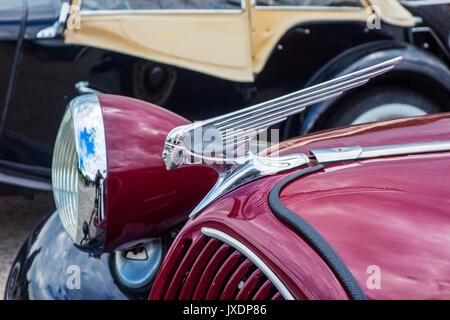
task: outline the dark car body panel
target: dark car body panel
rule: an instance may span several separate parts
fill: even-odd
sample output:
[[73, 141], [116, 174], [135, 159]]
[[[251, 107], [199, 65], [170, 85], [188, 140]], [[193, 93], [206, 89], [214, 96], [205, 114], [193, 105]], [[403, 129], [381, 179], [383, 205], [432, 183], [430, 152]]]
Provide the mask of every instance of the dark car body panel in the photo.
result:
[[[346, 51], [332, 59], [318, 71], [308, 82], [307, 86], [314, 85], [370, 66], [380, 62], [400, 56], [405, 60], [389, 74], [378, 77], [359, 90], [369, 90], [374, 87], [391, 85], [410, 88], [419, 92], [425, 89], [431, 99], [439, 105], [450, 99], [450, 73], [447, 65], [435, 56], [425, 51], [403, 42], [388, 40], [383, 40], [360, 45]], [[315, 131], [323, 126], [329, 116], [347, 96], [351, 96], [353, 92], [349, 91], [343, 95], [311, 106], [304, 115], [295, 115], [288, 119], [283, 138], [288, 138], [293, 135], [299, 135]]]
[[62, 0], [2, 0], [0, 4], [0, 40], [17, 40], [19, 33], [19, 27], [23, 19], [25, 6], [27, 7], [27, 17], [25, 37], [29, 39], [35, 38], [38, 31], [53, 24], [58, 19], [61, 3], [66, 2]]
[[[27, 300], [31, 299], [42, 300], [97, 299], [129, 299], [118, 287], [115, 283], [109, 265], [110, 254], [105, 254], [98, 258], [91, 257], [86, 253], [76, 248], [61, 224], [58, 214], [54, 211], [47, 216], [34, 230], [19, 252], [12, 267], [19, 265], [19, 273], [13, 284], [9, 283], [5, 294], [5, 298]], [[80, 271], [80, 289], [70, 289], [67, 284], [72, 274], [70, 266], [78, 266]]]

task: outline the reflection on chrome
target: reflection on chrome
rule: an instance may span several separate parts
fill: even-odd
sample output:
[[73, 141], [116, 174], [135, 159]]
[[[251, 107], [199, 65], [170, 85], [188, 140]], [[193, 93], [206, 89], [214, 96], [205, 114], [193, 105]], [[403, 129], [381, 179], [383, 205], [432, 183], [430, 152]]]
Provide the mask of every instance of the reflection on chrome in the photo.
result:
[[[162, 156], [168, 170], [194, 165], [202, 165], [214, 169], [218, 174], [218, 181], [206, 196], [190, 214], [191, 218], [221, 196], [242, 185], [266, 175], [270, 175], [304, 165], [309, 164], [309, 159], [306, 155], [302, 154], [279, 157], [262, 157], [251, 153], [249, 146], [251, 140], [274, 125], [281, 123], [289, 117], [304, 110], [308, 106], [339, 96], [346, 91], [365, 84], [372, 78], [390, 71], [404, 59], [400, 56], [383, 62], [289, 94], [220, 116], [187, 125], [176, 127], [167, 135]], [[205, 132], [208, 138], [204, 140]], [[201, 136], [200, 140], [195, 138]]]
[[56, 140], [52, 168], [52, 179], [55, 201], [62, 223], [76, 245], [83, 249], [91, 251], [101, 251], [103, 244], [105, 231], [102, 223], [105, 219], [103, 194], [104, 190], [103, 182], [107, 175], [106, 147], [105, 134], [101, 107], [96, 95], [83, 95], [72, 100], [67, 109]]

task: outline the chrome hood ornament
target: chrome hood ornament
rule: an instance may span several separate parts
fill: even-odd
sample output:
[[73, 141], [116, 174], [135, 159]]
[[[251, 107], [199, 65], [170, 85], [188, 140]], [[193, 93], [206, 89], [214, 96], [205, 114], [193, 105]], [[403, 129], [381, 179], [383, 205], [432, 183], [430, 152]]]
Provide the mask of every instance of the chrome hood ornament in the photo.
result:
[[260, 177], [291, 169], [309, 163], [309, 158], [303, 154], [297, 154], [279, 157], [262, 157], [255, 154], [251, 151], [250, 141], [273, 125], [277, 124], [285, 120], [290, 116], [302, 111], [308, 106], [339, 96], [344, 92], [367, 83], [371, 78], [382, 74], [391, 70], [402, 61], [403, 57], [398, 57], [373, 66], [283, 96], [278, 98], [217, 117], [178, 127], [172, 130], [167, 136], [162, 155], [168, 170], [191, 165], [203, 165], [214, 169], [218, 174], [218, 181], [206, 196], [193, 211], [190, 216], [192, 217], [219, 197], [239, 186]]

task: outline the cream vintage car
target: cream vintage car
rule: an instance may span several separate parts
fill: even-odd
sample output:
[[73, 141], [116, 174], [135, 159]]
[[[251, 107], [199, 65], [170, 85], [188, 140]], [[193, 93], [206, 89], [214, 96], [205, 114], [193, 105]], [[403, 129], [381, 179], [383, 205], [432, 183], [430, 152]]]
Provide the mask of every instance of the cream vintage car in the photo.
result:
[[28, 0], [26, 8], [21, 1], [4, 0], [0, 6], [0, 20], [9, 20], [8, 24], [0, 24], [0, 69], [0, 100], [8, 102], [0, 105], [0, 183], [50, 191], [49, 181], [52, 149], [65, 106], [70, 99], [81, 93], [96, 92], [118, 94], [137, 98], [163, 106], [191, 120], [201, 120], [229, 112], [357, 70], [397, 56], [404, 56], [404, 62], [394, 71], [380, 77], [360, 91], [350, 91], [341, 97], [314, 104], [301, 114], [290, 118], [280, 126], [280, 139], [316, 130], [343, 125], [419, 115], [447, 110], [450, 105], [449, 39], [450, 21], [448, 1], [344, 0], [166, 0], [71, 0]]

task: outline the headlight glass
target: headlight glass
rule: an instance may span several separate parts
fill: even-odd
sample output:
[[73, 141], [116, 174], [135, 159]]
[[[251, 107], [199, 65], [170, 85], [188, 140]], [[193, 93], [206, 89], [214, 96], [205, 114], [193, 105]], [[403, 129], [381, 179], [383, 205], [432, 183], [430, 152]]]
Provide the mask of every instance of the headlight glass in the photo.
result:
[[62, 224], [74, 242], [76, 241], [78, 217], [78, 194], [77, 171], [77, 158], [76, 145], [74, 133], [74, 127], [71, 109], [68, 108], [64, 116], [57, 136], [53, 155], [52, 172], [52, 178], [53, 190], [55, 202]]
[[92, 252], [102, 252], [105, 234], [105, 213], [104, 182], [107, 176], [106, 143], [101, 104], [96, 94], [86, 94], [73, 99], [64, 115], [55, 143], [52, 167], [52, 180], [55, 203], [63, 226], [76, 246], [84, 250]]

